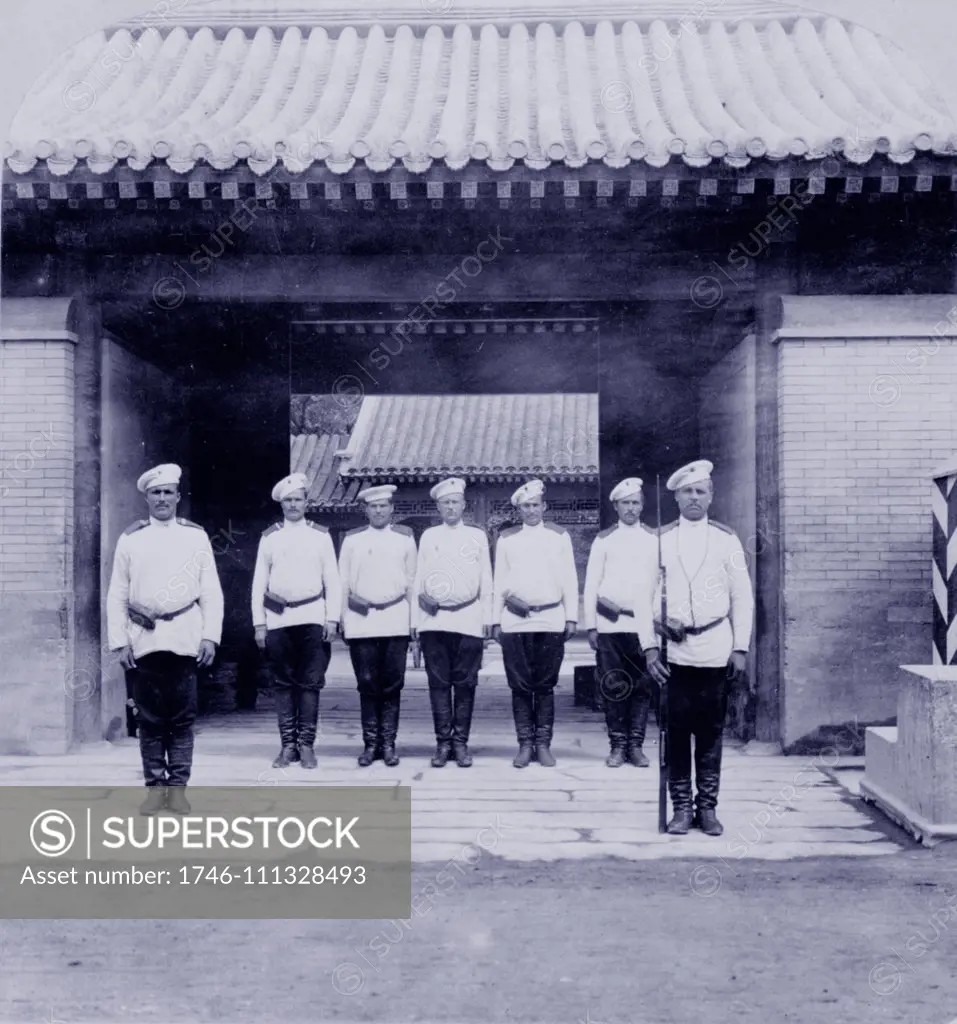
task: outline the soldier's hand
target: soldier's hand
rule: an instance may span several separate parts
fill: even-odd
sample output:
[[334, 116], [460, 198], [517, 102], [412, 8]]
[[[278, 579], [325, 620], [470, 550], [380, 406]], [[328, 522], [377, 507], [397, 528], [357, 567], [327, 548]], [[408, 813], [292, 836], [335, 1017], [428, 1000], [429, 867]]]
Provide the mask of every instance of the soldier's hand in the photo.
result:
[[337, 635], [339, 627], [339, 623], [331, 620], [325, 623], [323, 640], [330, 643]]
[[133, 653], [133, 646], [127, 645], [117, 651], [119, 663], [124, 670], [131, 670], [136, 668], [136, 662]]
[[209, 640], [202, 640], [197, 657], [197, 664], [201, 667], [207, 667], [211, 665], [215, 657], [216, 649], [216, 644]]
[[489, 640], [493, 638], [493, 627], [486, 624], [483, 628], [483, 640]]
[[411, 628], [410, 633], [410, 638], [413, 642], [418, 639], [418, 630], [415, 628]]
[[739, 651], [733, 651], [728, 663], [728, 676], [731, 681], [735, 683], [739, 682], [745, 674], [746, 668], [746, 654]]
[[266, 626], [256, 626], [254, 632], [256, 644], [260, 651], [264, 651], [266, 646], [266, 640], [267, 630]]
[[491, 638], [494, 642], [501, 643], [501, 629], [500, 625], [493, 625], [491, 628]]
[[567, 641], [573, 637], [577, 631], [577, 622], [573, 621], [567, 620], [565, 624], [564, 635], [564, 640]]
[[665, 663], [661, 659], [659, 648], [651, 648], [645, 651], [646, 666], [649, 674], [659, 685], [665, 684], [670, 676], [670, 671]]
[[589, 645], [592, 650], [597, 652], [598, 648], [598, 633], [597, 629], [589, 629], [587, 635]]

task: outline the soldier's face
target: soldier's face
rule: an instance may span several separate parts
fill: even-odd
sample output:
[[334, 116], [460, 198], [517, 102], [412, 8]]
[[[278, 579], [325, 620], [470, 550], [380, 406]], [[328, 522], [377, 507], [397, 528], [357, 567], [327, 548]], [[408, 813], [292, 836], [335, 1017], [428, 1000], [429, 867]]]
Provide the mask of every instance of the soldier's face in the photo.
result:
[[688, 520], [695, 521], [702, 519], [707, 513], [713, 498], [713, 486], [711, 480], [707, 480], [680, 488], [674, 493], [681, 515]]
[[531, 526], [536, 526], [542, 521], [546, 505], [543, 500], [537, 498], [522, 502], [518, 506], [520, 515], [524, 524]]
[[639, 494], [614, 502], [620, 521], [627, 525], [633, 525], [639, 521], [643, 508], [643, 497]]
[[459, 495], [449, 495], [438, 500], [437, 503], [438, 510], [443, 522], [449, 525], [455, 525], [461, 521], [464, 511], [465, 503], [464, 499]]
[[366, 508], [366, 512], [367, 518], [371, 526], [375, 528], [382, 528], [388, 525], [392, 515], [393, 507], [391, 500], [383, 499], [367, 503]]
[[160, 521], [166, 521], [174, 517], [180, 498], [179, 488], [175, 485], [163, 485], [147, 489], [145, 496], [150, 516]]
[[302, 520], [305, 514], [306, 500], [306, 496], [304, 490], [299, 490], [283, 498], [280, 503], [282, 508], [285, 519], [292, 522], [296, 522]]

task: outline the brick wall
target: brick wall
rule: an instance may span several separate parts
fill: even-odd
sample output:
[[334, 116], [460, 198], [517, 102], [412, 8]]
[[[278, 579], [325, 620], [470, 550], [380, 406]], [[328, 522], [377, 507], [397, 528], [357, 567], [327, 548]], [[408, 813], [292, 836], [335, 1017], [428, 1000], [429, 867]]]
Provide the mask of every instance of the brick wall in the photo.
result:
[[[917, 329], [894, 331], [892, 299], [859, 300], [843, 337], [800, 337], [798, 327], [779, 343], [779, 437], [781, 524], [784, 546], [783, 741], [788, 747], [820, 725], [888, 720], [895, 714], [901, 664], [931, 661], [931, 557], [930, 476], [934, 467], [957, 452], [957, 338], [934, 335], [933, 326], [948, 309], [939, 296], [903, 300], [926, 325], [922, 337]], [[886, 337], [864, 336], [868, 322]]]
[[732, 527], [741, 539], [750, 563], [755, 547], [756, 500], [755, 401], [755, 338], [750, 334], [714, 366], [702, 380], [699, 389], [699, 425], [701, 457], [714, 462], [713, 476], [715, 496], [711, 511], [714, 518]]
[[72, 645], [74, 429], [74, 342], [66, 340], [1, 340], [0, 345], [0, 609], [0, 753], [56, 753], [66, 751], [72, 732]]

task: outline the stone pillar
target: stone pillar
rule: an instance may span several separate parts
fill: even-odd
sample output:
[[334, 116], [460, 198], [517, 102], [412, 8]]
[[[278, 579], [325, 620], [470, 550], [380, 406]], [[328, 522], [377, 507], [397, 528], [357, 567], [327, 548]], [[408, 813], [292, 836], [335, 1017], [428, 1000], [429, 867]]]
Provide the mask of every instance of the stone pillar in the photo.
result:
[[957, 665], [957, 562], [957, 462], [956, 458], [935, 470], [933, 481], [933, 565], [932, 569], [934, 600], [933, 625], [933, 664], [938, 665]]
[[74, 367], [78, 335], [74, 302], [67, 298], [3, 299], [0, 327], [0, 667], [0, 753], [52, 754], [66, 752], [73, 740], [74, 700], [74, 498], [75, 430]]

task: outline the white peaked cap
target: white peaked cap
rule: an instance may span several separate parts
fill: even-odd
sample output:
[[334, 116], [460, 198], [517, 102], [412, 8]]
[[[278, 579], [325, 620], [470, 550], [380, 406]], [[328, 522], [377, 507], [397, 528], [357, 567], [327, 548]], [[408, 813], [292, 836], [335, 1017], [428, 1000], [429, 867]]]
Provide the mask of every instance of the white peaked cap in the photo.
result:
[[512, 495], [510, 501], [513, 506], [517, 506], [526, 501], [533, 500], [541, 496], [545, 491], [545, 484], [540, 480], [534, 479], [527, 482], [517, 489]]
[[271, 493], [272, 499], [277, 502], [281, 502], [285, 498], [299, 490], [307, 491], [308, 487], [308, 479], [306, 475], [302, 473], [294, 473], [285, 477], [275, 485]]
[[444, 497], [459, 494], [464, 494], [466, 487], [465, 481], [459, 478], [450, 478], [440, 482], [431, 488], [430, 493], [431, 498], [436, 501]]
[[137, 481], [137, 490], [145, 494], [148, 489], [160, 486], [179, 485], [182, 475], [181, 467], [175, 464], [161, 464], [143, 473]]
[[609, 497], [610, 501], [615, 502], [640, 493], [642, 488], [643, 481], [639, 478], [626, 478], [617, 484], [611, 492]]
[[710, 479], [714, 464], [707, 460], [697, 460], [682, 467], [673, 473], [669, 478], [666, 485], [668, 490], [675, 491], [682, 487], [701, 482]]
[[370, 487], [363, 490], [358, 493], [357, 498], [368, 503], [379, 500], [390, 499], [397, 489], [395, 485], [388, 484]]

